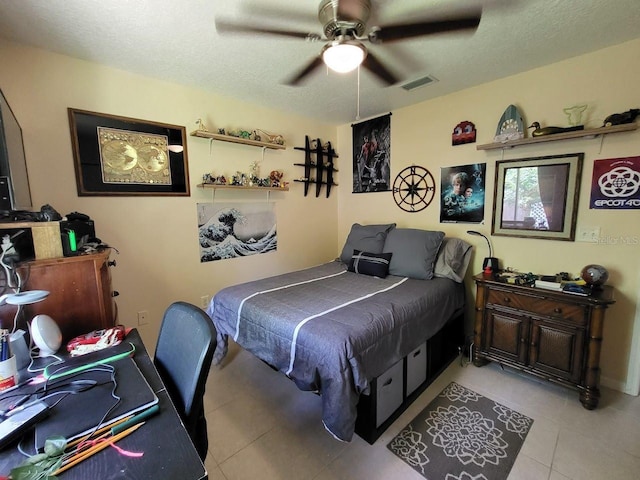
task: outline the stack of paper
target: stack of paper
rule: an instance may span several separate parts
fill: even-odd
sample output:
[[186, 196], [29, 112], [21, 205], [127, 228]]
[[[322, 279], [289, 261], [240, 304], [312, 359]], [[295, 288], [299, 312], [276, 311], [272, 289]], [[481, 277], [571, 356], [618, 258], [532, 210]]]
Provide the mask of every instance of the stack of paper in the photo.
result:
[[562, 284], [559, 282], [536, 279], [534, 285], [538, 288], [542, 288], [551, 290], [562, 291]]

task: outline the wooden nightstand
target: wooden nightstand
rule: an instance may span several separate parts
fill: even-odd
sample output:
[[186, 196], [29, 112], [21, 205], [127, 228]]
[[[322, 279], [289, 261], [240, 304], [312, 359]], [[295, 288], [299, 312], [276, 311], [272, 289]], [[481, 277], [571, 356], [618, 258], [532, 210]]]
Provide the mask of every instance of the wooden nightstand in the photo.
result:
[[612, 287], [606, 285], [589, 296], [581, 296], [533, 287], [515, 285], [496, 281], [493, 277], [480, 274], [474, 277], [477, 288], [473, 363], [479, 367], [490, 361], [494, 361], [546, 380], [561, 384], [579, 391], [581, 404], [588, 409], [596, 409], [600, 396], [599, 385], [600, 370], [599, 366], [605, 310], [615, 302]]

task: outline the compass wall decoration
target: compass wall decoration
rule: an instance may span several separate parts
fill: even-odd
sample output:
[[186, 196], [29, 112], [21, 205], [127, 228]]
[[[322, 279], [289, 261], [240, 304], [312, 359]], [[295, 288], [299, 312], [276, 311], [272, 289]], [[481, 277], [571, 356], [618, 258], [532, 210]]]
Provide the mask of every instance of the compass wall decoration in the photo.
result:
[[435, 183], [434, 178], [430, 172], [424, 167], [414, 165], [406, 168], [401, 171], [394, 180], [393, 189], [393, 195], [395, 203], [403, 210], [412, 213], [418, 212], [424, 210], [431, 202], [435, 195]]

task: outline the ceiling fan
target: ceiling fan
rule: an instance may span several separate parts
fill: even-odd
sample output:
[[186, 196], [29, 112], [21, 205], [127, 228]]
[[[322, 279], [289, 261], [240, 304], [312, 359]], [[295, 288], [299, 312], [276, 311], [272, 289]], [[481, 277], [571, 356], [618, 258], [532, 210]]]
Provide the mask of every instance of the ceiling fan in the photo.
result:
[[388, 86], [398, 82], [399, 78], [394, 74], [367, 49], [364, 43], [383, 44], [418, 37], [454, 31], [474, 30], [478, 27], [481, 17], [481, 9], [476, 7], [463, 13], [452, 14], [447, 17], [381, 26], [368, 27], [367, 23], [371, 15], [372, 7], [370, 0], [321, 0], [318, 10], [318, 17], [323, 29], [323, 35], [292, 30], [237, 23], [216, 19], [216, 30], [222, 34], [262, 34], [302, 39], [308, 41], [325, 41], [319, 55], [285, 83], [293, 86], [297, 85], [324, 63], [331, 69], [337, 72], [344, 73], [354, 70], [361, 65]]

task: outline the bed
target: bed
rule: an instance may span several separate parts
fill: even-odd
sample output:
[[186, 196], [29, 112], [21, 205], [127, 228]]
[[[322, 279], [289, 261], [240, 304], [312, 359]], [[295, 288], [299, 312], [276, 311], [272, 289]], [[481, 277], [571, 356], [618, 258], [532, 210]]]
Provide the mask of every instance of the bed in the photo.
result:
[[[354, 223], [339, 259], [319, 266], [225, 288], [215, 295], [207, 310], [217, 330], [218, 342], [213, 364], [219, 364], [226, 354], [229, 337], [259, 358], [286, 375], [302, 390], [317, 392], [321, 395], [324, 427], [338, 440], [350, 441], [356, 428], [357, 418], [367, 416], [358, 410], [360, 398], [371, 394], [377, 378], [429, 339], [434, 338], [455, 320], [460, 320], [464, 308], [465, 296], [462, 282], [471, 246], [457, 239], [444, 239], [444, 233], [410, 229], [396, 229], [394, 224], [362, 226]], [[371, 421], [359, 419], [368, 441], [379, 435], [380, 425], [370, 426]]]

